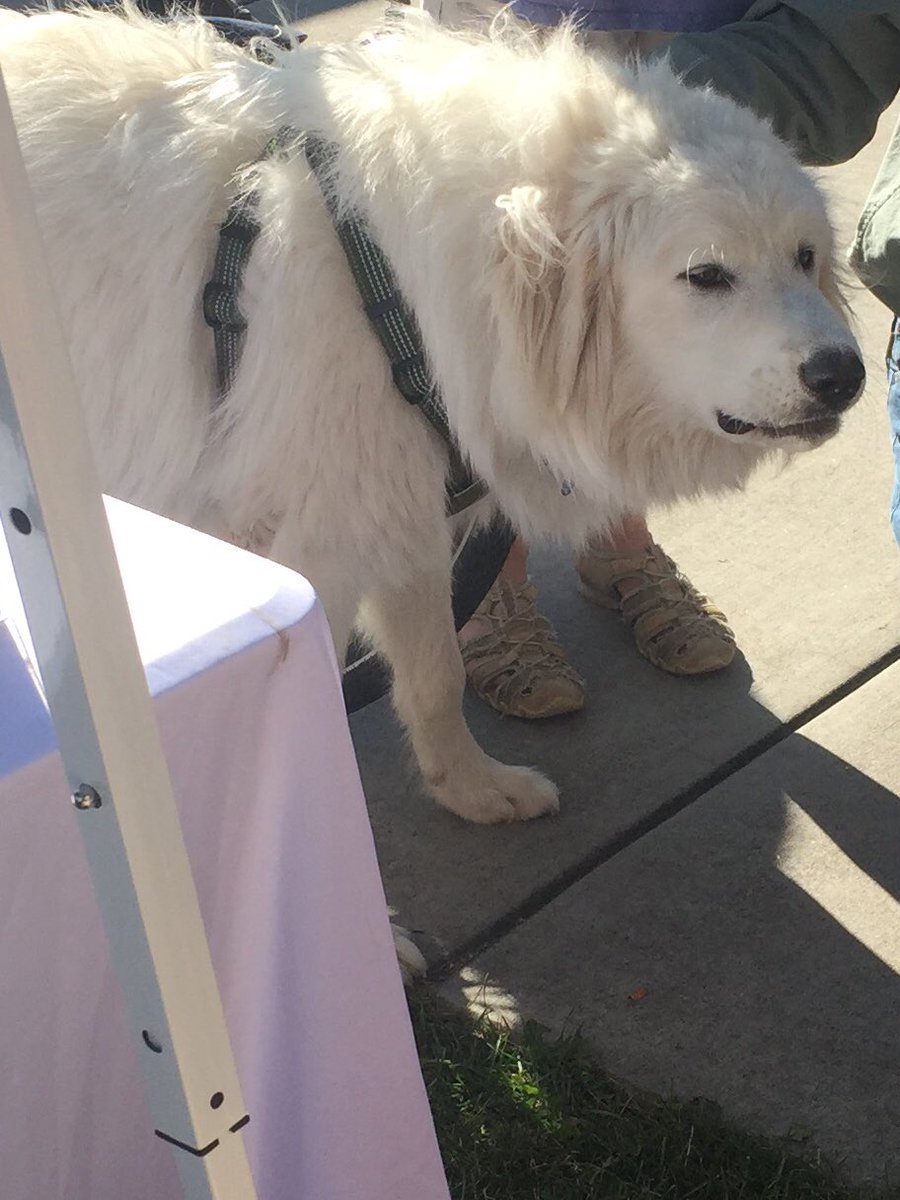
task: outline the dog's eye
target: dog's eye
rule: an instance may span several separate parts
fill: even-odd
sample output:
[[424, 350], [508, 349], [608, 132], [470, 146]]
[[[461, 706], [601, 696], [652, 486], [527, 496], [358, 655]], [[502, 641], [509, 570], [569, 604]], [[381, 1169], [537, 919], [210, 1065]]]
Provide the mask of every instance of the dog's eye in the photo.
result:
[[734, 288], [735, 276], [720, 264], [710, 263], [693, 266], [678, 276], [679, 279], [686, 280], [690, 286], [709, 291], [726, 291]]
[[814, 269], [816, 262], [816, 254], [814, 246], [804, 244], [799, 247], [796, 258], [797, 265], [803, 272], [808, 273]]

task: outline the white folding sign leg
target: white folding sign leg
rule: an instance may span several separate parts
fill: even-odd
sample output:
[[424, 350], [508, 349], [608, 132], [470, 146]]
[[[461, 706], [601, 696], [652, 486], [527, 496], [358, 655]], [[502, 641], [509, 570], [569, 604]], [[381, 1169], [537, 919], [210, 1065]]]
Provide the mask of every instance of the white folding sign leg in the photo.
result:
[[59, 744], [110, 945], [113, 964], [125, 994], [131, 1028], [145, 1076], [155, 1133], [173, 1146], [186, 1196], [193, 1200], [256, 1200], [241, 1131], [247, 1120], [180, 826], [104, 511], [5, 86], [0, 73], [0, 349], [0, 510]]

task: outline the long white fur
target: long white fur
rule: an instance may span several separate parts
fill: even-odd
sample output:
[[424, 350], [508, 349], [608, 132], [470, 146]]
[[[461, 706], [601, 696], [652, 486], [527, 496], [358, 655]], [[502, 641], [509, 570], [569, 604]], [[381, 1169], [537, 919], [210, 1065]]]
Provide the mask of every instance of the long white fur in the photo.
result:
[[[852, 345], [830, 269], [832, 235], [818, 189], [761, 122], [722, 98], [681, 87], [664, 65], [638, 70], [589, 58], [568, 30], [541, 42], [514, 31], [488, 36], [450, 33], [421, 20], [358, 44], [293, 50], [265, 66], [191, 18], [164, 25], [131, 13], [12, 15], [0, 22], [0, 62], [12, 100], [104, 486], [112, 494], [269, 553], [309, 576], [322, 598], [341, 649], [361, 606], [367, 627], [393, 664], [397, 705], [434, 798], [464, 818], [487, 822], [531, 817], [557, 809], [557, 789], [535, 771], [499, 764], [479, 750], [460, 715], [463, 678], [449, 611], [450, 530], [443, 514], [444, 450], [421, 418], [394, 390], [387, 362], [367, 323], [326, 211], [301, 155], [248, 168], [283, 123], [332, 137], [340, 149], [334, 184], [344, 202], [365, 214], [415, 312], [454, 430], [499, 503], [525, 533], [558, 535], [575, 545], [622, 514], [710, 489], [738, 486], [772, 444], [759, 436], [728, 437], [716, 425], [716, 411], [770, 425], [800, 420], [809, 399], [797, 382], [798, 363], [819, 345]], [[259, 186], [262, 232], [246, 272], [240, 303], [249, 325], [236, 386], [217, 408], [212, 339], [199, 302], [228, 202], [248, 186]], [[738, 264], [742, 284], [733, 297], [699, 298], [677, 276], [696, 254]], [[793, 260], [799, 242], [815, 243], [820, 262], [813, 278], [799, 273]], [[561, 496], [561, 479], [575, 481], [575, 495]]]

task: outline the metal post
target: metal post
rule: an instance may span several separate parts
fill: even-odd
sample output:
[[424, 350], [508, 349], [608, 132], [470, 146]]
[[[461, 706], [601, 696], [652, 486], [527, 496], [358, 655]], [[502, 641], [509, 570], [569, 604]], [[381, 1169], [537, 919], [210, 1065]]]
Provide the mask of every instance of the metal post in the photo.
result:
[[144, 1073], [156, 1135], [173, 1147], [188, 1200], [256, 1200], [241, 1130], [248, 1121], [147, 685], [129, 616], [6, 90], [0, 73], [0, 462], [0, 518], [9, 546], [111, 950]]
[[448, 8], [452, 0], [419, 0], [419, 7], [430, 16], [439, 24], [444, 24], [448, 22], [444, 11], [447, 6]]

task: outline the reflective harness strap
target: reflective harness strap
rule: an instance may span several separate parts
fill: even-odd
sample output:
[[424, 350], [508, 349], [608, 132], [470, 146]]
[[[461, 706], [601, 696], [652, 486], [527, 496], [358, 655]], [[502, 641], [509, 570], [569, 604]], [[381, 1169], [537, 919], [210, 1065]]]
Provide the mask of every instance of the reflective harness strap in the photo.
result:
[[464, 461], [449, 426], [445, 407], [429, 373], [418, 327], [402, 296], [389, 263], [356, 214], [341, 211], [331, 172], [337, 155], [337, 146], [314, 135], [307, 134], [304, 147], [307, 160], [314, 174], [364, 305], [365, 313], [387, 356], [395, 385], [408, 402], [418, 407], [448, 447], [449, 465], [447, 488], [447, 506], [450, 513], [459, 512], [483, 497], [488, 487], [473, 474]]
[[[268, 142], [259, 162], [303, 143], [307, 160], [316, 179], [364, 305], [364, 311], [389, 360], [395, 387], [408, 402], [418, 407], [446, 445], [449, 455], [446, 504], [448, 514], [458, 513], [486, 495], [488, 487], [465, 463], [452, 433], [441, 398], [429, 374], [417, 324], [402, 297], [389, 263], [356, 214], [341, 212], [330, 173], [337, 154], [336, 146], [314, 135], [305, 135], [285, 126]], [[253, 193], [234, 202], [221, 228], [212, 276], [203, 293], [203, 316], [214, 332], [220, 401], [233, 384], [247, 326], [236, 301], [242, 275], [260, 228], [255, 214], [256, 198]]]
[[[217, 405], [232, 388], [239, 364], [247, 323], [238, 305], [238, 295], [244, 271], [261, 228], [256, 216], [257, 194], [252, 192], [239, 198], [231, 205], [219, 230], [219, 238], [211, 277], [204, 290], [202, 303], [204, 319], [213, 331], [215, 347], [218, 390]], [[284, 126], [269, 140], [257, 162], [285, 154], [289, 145], [299, 140], [296, 132]]]
[[218, 389], [218, 404], [231, 388], [238, 366], [247, 324], [238, 306], [237, 297], [245, 265], [259, 230], [252, 208], [247, 202], [231, 208], [219, 231], [219, 240], [212, 275], [203, 292], [203, 314], [214, 335]]

